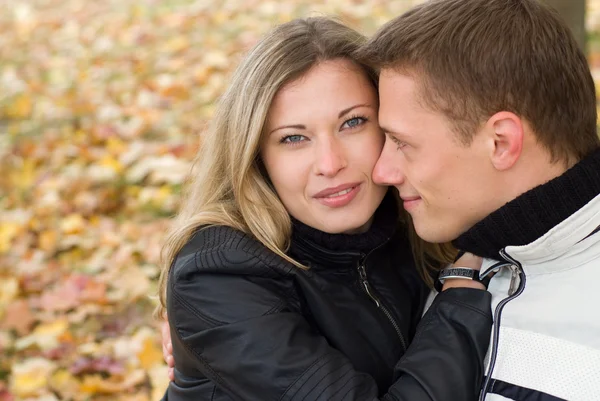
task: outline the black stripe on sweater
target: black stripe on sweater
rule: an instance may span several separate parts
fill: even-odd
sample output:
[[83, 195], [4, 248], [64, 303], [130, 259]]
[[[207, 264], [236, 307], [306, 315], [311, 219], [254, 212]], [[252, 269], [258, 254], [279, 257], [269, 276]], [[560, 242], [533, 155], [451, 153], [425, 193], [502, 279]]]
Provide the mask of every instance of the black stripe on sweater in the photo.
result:
[[509, 399], [517, 401], [567, 401], [565, 400], [542, 392], [501, 381], [502, 380], [492, 379], [490, 386], [489, 393], [497, 394]]

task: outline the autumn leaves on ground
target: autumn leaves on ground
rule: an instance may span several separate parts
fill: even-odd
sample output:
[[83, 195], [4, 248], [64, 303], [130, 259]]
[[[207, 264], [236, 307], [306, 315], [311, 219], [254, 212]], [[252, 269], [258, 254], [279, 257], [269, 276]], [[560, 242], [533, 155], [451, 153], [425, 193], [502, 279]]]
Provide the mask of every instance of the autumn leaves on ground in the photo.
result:
[[341, 0], [322, 2], [303, 0], [268, 1], [258, 0], [105, 0], [0, 0], [0, 400], [92, 400], [153, 401], [161, 398], [168, 380], [160, 349], [159, 326], [153, 318], [160, 247], [201, 133], [227, 80], [241, 53], [269, 28], [297, 16], [334, 14], [367, 34], [418, 0]]

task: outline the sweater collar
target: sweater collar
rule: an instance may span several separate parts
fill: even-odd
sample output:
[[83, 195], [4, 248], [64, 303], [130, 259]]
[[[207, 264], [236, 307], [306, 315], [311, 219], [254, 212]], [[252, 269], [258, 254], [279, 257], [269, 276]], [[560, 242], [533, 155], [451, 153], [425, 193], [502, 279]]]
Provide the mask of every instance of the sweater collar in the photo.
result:
[[386, 243], [394, 234], [399, 226], [398, 220], [399, 212], [397, 202], [391, 190], [388, 192], [381, 204], [375, 212], [374, 219], [368, 231], [360, 234], [331, 234], [318, 230], [292, 218], [292, 225], [293, 229], [290, 250], [290, 254], [299, 259], [308, 259], [316, 264], [326, 262], [334, 264], [338, 262], [343, 264], [355, 259], [359, 255], [368, 253], [372, 250]]
[[501, 250], [508, 246], [520, 246], [528, 244], [536, 240], [584, 206], [600, 193], [600, 150], [599, 148], [560, 176], [521, 195], [489, 215], [453, 241], [454, 246], [459, 249], [473, 253], [480, 256], [497, 259]]

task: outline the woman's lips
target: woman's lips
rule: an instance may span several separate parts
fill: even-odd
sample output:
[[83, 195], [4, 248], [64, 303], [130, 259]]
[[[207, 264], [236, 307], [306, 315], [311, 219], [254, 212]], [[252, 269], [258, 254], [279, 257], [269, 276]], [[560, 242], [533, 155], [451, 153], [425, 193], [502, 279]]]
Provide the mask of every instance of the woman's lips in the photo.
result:
[[360, 184], [352, 184], [352, 186], [345, 185], [329, 189], [321, 192], [315, 196], [315, 199], [324, 205], [329, 207], [336, 208], [345, 206], [351, 202], [356, 196], [360, 190], [361, 186]]

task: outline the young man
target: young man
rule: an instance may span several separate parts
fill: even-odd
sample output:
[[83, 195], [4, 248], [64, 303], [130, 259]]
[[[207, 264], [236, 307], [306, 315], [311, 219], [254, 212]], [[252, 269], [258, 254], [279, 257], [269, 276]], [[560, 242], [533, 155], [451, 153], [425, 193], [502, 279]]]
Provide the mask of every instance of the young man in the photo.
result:
[[386, 144], [373, 174], [378, 183], [396, 186], [419, 235], [432, 243], [452, 240], [458, 248], [486, 257], [481, 274], [497, 270], [488, 287], [494, 298], [495, 324], [481, 400], [600, 400], [600, 293], [596, 276], [600, 271], [600, 143], [596, 130], [596, 102], [594, 85], [586, 59], [566, 26], [552, 10], [534, 0], [443, 0], [426, 2], [385, 25], [366, 46], [363, 56], [380, 69], [380, 102], [379, 121], [386, 134]]

